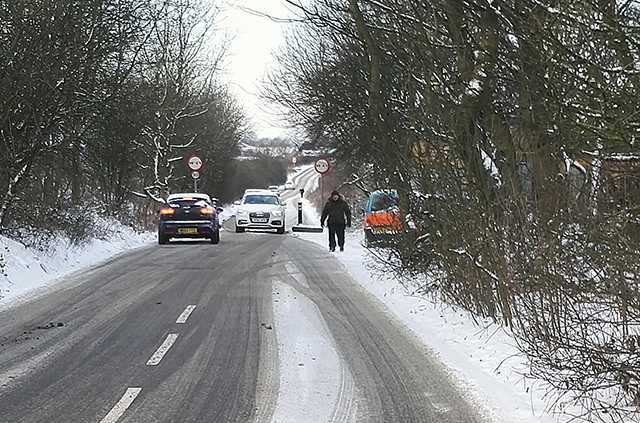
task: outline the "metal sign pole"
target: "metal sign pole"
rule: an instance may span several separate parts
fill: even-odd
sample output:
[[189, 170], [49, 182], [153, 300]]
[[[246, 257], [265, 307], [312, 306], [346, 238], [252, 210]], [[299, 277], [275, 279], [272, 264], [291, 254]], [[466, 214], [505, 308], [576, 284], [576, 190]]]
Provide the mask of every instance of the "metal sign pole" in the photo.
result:
[[187, 160], [187, 166], [191, 171], [191, 175], [194, 180], [194, 192], [198, 192], [197, 187], [197, 180], [200, 176], [199, 170], [203, 167], [204, 161], [200, 156], [196, 155], [191, 155]]

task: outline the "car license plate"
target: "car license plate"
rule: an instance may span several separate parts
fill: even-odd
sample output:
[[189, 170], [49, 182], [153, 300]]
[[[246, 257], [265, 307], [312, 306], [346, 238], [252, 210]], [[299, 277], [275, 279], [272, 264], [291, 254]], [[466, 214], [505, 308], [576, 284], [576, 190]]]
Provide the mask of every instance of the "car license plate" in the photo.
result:
[[189, 234], [198, 233], [198, 229], [196, 228], [178, 228], [178, 231], [176, 231], [180, 234]]
[[385, 233], [394, 232], [392, 228], [388, 226], [378, 226], [372, 228], [372, 231], [378, 233]]
[[264, 223], [268, 222], [268, 219], [266, 218], [254, 218], [253, 217], [252, 222], [259, 223]]

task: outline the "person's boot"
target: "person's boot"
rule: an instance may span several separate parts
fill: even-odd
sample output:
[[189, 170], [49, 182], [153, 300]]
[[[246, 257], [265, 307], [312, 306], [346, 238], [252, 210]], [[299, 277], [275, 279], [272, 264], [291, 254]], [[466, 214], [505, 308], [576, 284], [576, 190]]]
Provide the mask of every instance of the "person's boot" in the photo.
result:
[[340, 248], [341, 253], [342, 252], [344, 251], [344, 247], [342, 245]]

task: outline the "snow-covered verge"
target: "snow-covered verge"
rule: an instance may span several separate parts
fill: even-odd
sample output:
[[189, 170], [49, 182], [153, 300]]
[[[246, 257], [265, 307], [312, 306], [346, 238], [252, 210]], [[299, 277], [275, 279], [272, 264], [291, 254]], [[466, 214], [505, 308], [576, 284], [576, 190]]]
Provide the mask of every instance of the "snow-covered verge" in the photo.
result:
[[40, 289], [73, 272], [99, 263], [118, 254], [156, 241], [156, 233], [146, 232], [139, 232], [129, 227], [119, 225], [112, 221], [110, 235], [103, 239], [93, 239], [81, 245], [73, 245], [66, 239], [61, 238], [43, 251], [38, 251], [8, 238], [0, 236], [0, 307], [12, 301], [26, 296]]
[[[525, 358], [517, 351], [506, 329], [488, 322], [474, 323], [467, 313], [416, 296], [391, 276], [374, 270], [374, 256], [361, 245], [362, 233], [352, 228], [347, 237], [345, 252], [331, 253], [360, 285], [378, 299], [430, 349], [437, 354], [458, 381], [461, 390], [487, 410], [494, 421], [506, 423], [564, 423], [570, 420], [569, 416], [549, 414], [550, 398], [546, 398], [547, 388], [543, 382], [526, 378], [528, 367]], [[63, 241], [46, 252], [37, 252], [11, 240], [0, 237], [0, 307], [23, 298], [42, 287], [49, 286], [70, 273], [99, 263], [118, 254], [156, 242], [156, 233], [138, 233], [129, 228], [120, 227], [111, 231], [112, 235], [109, 239], [92, 241], [80, 247], [74, 247]], [[327, 233], [290, 232], [287, 236], [295, 236], [326, 248]], [[318, 214], [307, 201], [302, 201], [305, 218], [312, 225], [319, 221]], [[288, 214], [297, 212], [297, 198], [288, 202]], [[230, 205], [220, 218], [225, 221], [234, 211]], [[306, 188], [313, 189], [312, 182]], [[225, 236], [222, 232], [222, 244]]]

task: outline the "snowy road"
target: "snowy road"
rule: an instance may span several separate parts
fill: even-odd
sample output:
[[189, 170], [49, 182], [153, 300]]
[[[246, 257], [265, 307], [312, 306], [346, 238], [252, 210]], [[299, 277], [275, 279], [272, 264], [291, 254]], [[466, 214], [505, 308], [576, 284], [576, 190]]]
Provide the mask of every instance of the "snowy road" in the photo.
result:
[[1, 421], [22, 422], [56, 421], [135, 422], [400, 422], [479, 422], [486, 421], [453, 386], [439, 362], [350, 278], [337, 260], [320, 247], [286, 234], [224, 232], [220, 245], [197, 242], [180, 242], [141, 249], [80, 275], [33, 300], [1, 312], [0, 401]]

